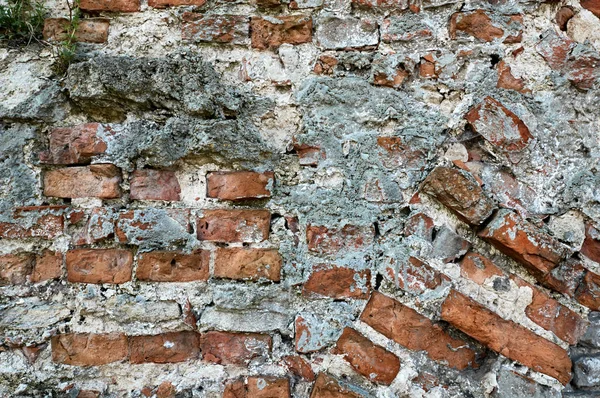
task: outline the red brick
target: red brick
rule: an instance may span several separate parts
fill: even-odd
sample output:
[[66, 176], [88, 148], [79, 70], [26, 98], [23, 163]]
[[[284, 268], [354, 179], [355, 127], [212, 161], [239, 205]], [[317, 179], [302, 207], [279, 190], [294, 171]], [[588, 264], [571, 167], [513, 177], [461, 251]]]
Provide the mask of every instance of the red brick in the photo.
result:
[[406, 260], [403, 258], [390, 258], [391, 265], [386, 268], [388, 275], [397, 287], [414, 294], [421, 294], [428, 290], [433, 290], [442, 284], [446, 277], [428, 265], [414, 257], [410, 257]]
[[214, 276], [218, 278], [237, 279], [246, 279], [256, 281], [264, 278], [276, 282], [280, 281], [280, 275], [282, 263], [282, 259], [277, 250], [273, 249], [231, 248], [217, 248], [214, 269]]
[[471, 225], [479, 225], [491, 215], [494, 208], [493, 202], [489, 199], [475, 179], [471, 174], [465, 171], [457, 169], [445, 167], [437, 167], [428, 175], [422, 187], [422, 191], [434, 197], [451, 210], [460, 218]]
[[208, 15], [190, 12], [185, 12], [182, 17], [183, 21], [182, 32], [182, 39], [197, 42], [209, 42], [239, 44], [246, 44], [249, 42], [250, 26], [248, 16], [242, 15]]
[[312, 41], [312, 20], [310, 16], [294, 15], [281, 16], [268, 18], [259, 17], [252, 17], [250, 22], [251, 30], [251, 43], [253, 48], [262, 49], [275, 49], [284, 43], [296, 45], [297, 44], [307, 43]]
[[176, 398], [176, 389], [172, 384], [171, 382], [167, 381], [161, 383], [158, 387], [156, 391], [156, 398]]
[[362, 249], [372, 244], [374, 239], [374, 231], [372, 227], [358, 226], [347, 224], [339, 228], [329, 228], [325, 226], [309, 225], [306, 230], [306, 235], [308, 246], [308, 250], [314, 252], [324, 254], [334, 254], [341, 251]]
[[551, 31], [542, 38], [542, 39], [536, 46], [536, 50], [544, 59], [553, 70], [560, 70], [565, 67], [570, 54], [576, 43], [567, 36], [566, 34], [558, 32]]
[[217, 198], [221, 200], [230, 200], [259, 199], [271, 197], [271, 191], [274, 181], [274, 174], [270, 172], [261, 173], [249, 171], [235, 171], [231, 172], [212, 172], [207, 175], [207, 196], [211, 198]]
[[209, 277], [209, 272], [210, 252], [206, 250], [199, 250], [191, 254], [186, 254], [174, 252], [153, 252], [143, 253], [139, 255], [136, 273], [137, 279], [141, 281], [172, 282], [206, 281]]
[[359, 271], [349, 268], [319, 264], [314, 267], [308, 279], [303, 286], [303, 295], [310, 296], [315, 295], [329, 297], [337, 299], [351, 298], [358, 299], [365, 299], [369, 297], [371, 286], [370, 282], [371, 274], [370, 270]]
[[83, 366], [96, 366], [124, 360], [128, 355], [128, 341], [126, 336], [120, 333], [102, 334], [96, 334], [80, 333], [78, 334], [65, 334], [53, 336], [51, 340], [52, 354], [52, 358], [54, 362], [70, 365]]
[[28, 207], [19, 207], [15, 208], [13, 215], [14, 222], [0, 222], [0, 238], [9, 239], [20, 239], [33, 237], [47, 239], [53, 239], [62, 234], [64, 227], [64, 216], [63, 214], [64, 206], [30, 206]]
[[593, 87], [600, 70], [600, 54], [592, 48], [586, 48], [584, 51], [577, 48], [571, 52], [564, 70], [565, 77], [576, 87], [583, 90], [587, 90]]
[[582, 246], [580, 250], [581, 254], [594, 261], [600, 263], [600, 232], [594, 227], [589, 223], [586, 227], [586, 236]]
[[328, 55], [321, 55], [317, 60], [313, 69], [313, 72], [319, 75], [332, 75], [334, 71], [336, 66], [339, 62], [335, 57]]
[[373, 80], [373, 84], [377, 86], [382, 86], [395, 88], [399, 88], [407, 77], [409, 76], [409, 72], [402, 67], [399, 67], [390, 74], [383, 72], [378, 73], [374, 75]]
[[268, 210], [203, 210], [203, 216], [197, 220], [197, 236], [199, 240], [213, 241], [218, 242], [260, 242], [268, 239], [270, 227], [271, 215]]
[[380, 149], [379, 152], [379, 156], [384, 167], [390, 169], [407, 168], [413, 170], [424, 170], [427, 158], [427, 154], [423, 151], [419, 149], [416, 149], [403, 140], [401, 137], [386, 137], [382, 136], [377, 138], [377, 144]]
[[511, 67], [502, 59], [497, 65], [498, 76], [497, 87], [502, 88], [509, 90], [514, 90], [523, 93], [530, 92], [530, 90], [525, 89], [525, 84], [523, 80], [515, 77], [512, 74]]
[[33, 270], [35, 263], [35, 255], [28, 253], [24, 253], [20, 254], [12, 254], [0, 255], [0, 285], [5, 284], [9, 284], [18, 285], [27, 283], [27, 278]]
[[91, 166], [65, 168], [46, 171], [44, 178], [44, 195], [51, 197], [68, 198], [96, 197], [103, 199], [109, 199], [121, 197], [120, 185], [121, 179], [120, 169], [111, 164], [96, 164]]
[[504, 319], [485, 308], [473, 300], [453, 290], [442, 305], [442, 319], [446, 321], [493, 350], [534, 370], [555, 378], [566, 385], [571, 377], [571, 361], [566, 351], [557, 345], [537, 335], [524, 327]]
[[503, 271], [492, 262], [492, 261], [481, 255], [473, 252], [468, 252], [460, 263], [460, 272], [462, 277], [467, 278], [482, 286], [488, 279], [489, 279], [495, 276], [503, 277], [505, 275]]
[[575, 296], [578, 301], [582, 304], [595, 311], [600, 311], [600, 275], [594, 273], [590, 271], [588, 271], [576, 292]]
[[67, 278], [69, 282], [84, 283], [111, 283], [118, 284], [127, 282], [131, 280], [133, 258], [132, 254], [129, 250], [119, 249], [76, 249], [67, 251], [66, 258]]
[[242, 366], [246, 366], [254, 359], [258, 357], [268, 356], [272, 347], [272, 340], [269, 335], [253, 333], [239, 333], [215, 331], [211, 331], [203, 334], [200, 339], [200, 346], [203, 356], [203, 360], [219, 364], [230, 364]]
[[598, 0], [581, 0], [580, 3], [581, 6], [591, 12], [597, 17], [600, 18], [600, 1]]
[[79, 4], [81, 10], [86, 11], [98, 11], [121, 12], [134, 12], [139, 11], [140, 7], [140, 0], [81, 0]]
[[294, 143], [293, 149], [298, 154], [299, 162], [300, 166], [317, 166], [320, 160], [325, 158], [324, 153], [319, 146], [310, 146], [312, 145]]
[[364, 397], [348, 388], [341, 386], [337, 380], [330, 376], [324, 373], [319, 373], [311, 391], [310, 398], [362, 398]]
[[463, 13], [461, 12], [453, 14], [451, 18], [449, 31], [451, 39], [456, 39], [457, 31], [465, 33], [478, 39], [486, 42], [490, 42], [494, 40], [503, 37], [504, 33], [503, 29], [498, 27], [493, 24], [491, 18], [482, 10], [480, 9], [470, 13]]
[[192, 331], [184, 331], [180, 332], [172, 332], [155, 335], [151, 335], [133, 336], [129, 337], [130, 362], [134, 364], [147, 363], [175, 363], [195, 359], [199, 356], [200, 350], [199, 345], [200, 335]]
[[539, 279], [539, 282], [545, 286], [556, 291], [560, 292], [569, 297], [573, 297], [577, 288], [584, 277], [586, 272], [586, 270], [581, 263], [581, 261], [571, 258], [560, 264], [549, 273]]
[[488, 96], [480, 103], [471, 109], [464, 117], [474, 130], [495, 146], [505, 151], [519, 151], [525, 148], [533, 137], [528, 128], [519, 117], [494, 98]]
[[152, 200], [175, 201], [180, 200], [180, 195], [181, 189], [177, 178], [174, 171], [143, 169], [134, 171], [130, 180], [130, 198], [134, 200]]
[[475, 351], [471, 349], [466, 341], [452, 337], [438, 325], [433, 323], [429, 319], [397, 301], [377, 292], [374, 292], [359, 319], [364, 322], [380, 333], [411, 350], [418, 351], [424, 351], [431, 359], [457, 369], [462, 370], [468, 367], [478, 368]]
[[296, 355], [289, 355], [282, 358], [285, 365], [290, 372], [301, 379], [307, 381], [311, 382], [315, 380], [315, 375], [309, 362], [300, 356]]
[[[108, 19], [83, 19], [79, 21], [75, 35], [76, 42], [99, 43], [105, 43], [108, 38], [108, 31], [110, 23]], [[43, 32], [43, 36], [45, 40], [58, 41], [63, 41], [67, 39], [67, 30], [69, 26], [69, 21], [65, 18], [47, 18], [44, 23]], [[90, 123], [90, 125], [97, 124], [95, 123]], [[102, 152], [107, 148], [105, 146]]]
[[[574, 11], [571, 7], [567, 6], [562, 6], [557, 12], [555, 18], [555, 20], [557, 24], [562, 31], [566, 31], [567, 29], [567, 24], [570, 19], [575, 15]], [[598, 11], [600, 12], [600, 7], [599, 7]], [[598, 3], [599, 5], [600, 6], [600, 3]]]
[[349, 327], [345, 328], [332, 353], [344, 355], [344, 359], [359, 373], [374, 382], [390, 385], [400, 370], [400, 361], [396, 356], [382, 347], [375, 344], [355, 330]]
[[290, 389], [289, 380], [286, 378], [278, 378], [270, 376], [254, 376], [248, 378], [245, 384], [243, 380], [237, 380], [227, 384], [222, 398], [290, 398]]
[[481, 285], [491, 278], [496, 277], [505, 277], [509, 276], [518, 286], [531, 288], [533, 295], [532, 301], [526, 308], [525, 312], [528, 318], [541, 327], [552, 332], [558, 337], [572, 345], [577, 343], [587, 327], [587, 322], [582, 319], [579, 315], [550, 297], [537, 287], [526, 282], [520, 278], [512, 274], [508, 275], [488, 259], [478, 254], [472, 252], [467, 254], [461, 263], [461, 276], [468, 278]]
[[62, 269], [63, 257], [62, 253], [45, 250], [41, 255], [37, 255], [34, 268], [30, 278], [31, 282], [36, 283], [48, 280], [60, 278], [62, 274]]
[[436, 67], [436, 62], [434, 61], [427, 60], [426, 58], [422, 58], [419, 64], [419, 76], [422, 78], [437, 78], [439, 75], [440, 71]]
[[155, 8], [164, 8], [174, 6], [195, 6], [199, 7], [205, 4], [207, 0], [148, 0], [148, 6]]
[[115, 231], [119, 242], [133, 244], [140, 244], [149, 238], [156, 238], [156, 234], [160, 234], [165, 224], [173, 226], [177, 225], [181, 226], [181, 232], [190, 232], [190, 209], [168, 208], [166, 209], [154, 209], [157, 211], [135, 210], [128, 210], [121, 213], [118, 218]]
[[73, 245], [89, 245], [91, 244], [105, 241], [114, 237], [114, 230], [115, 216], [112, 209], [101, 207], [97, 207], [92, 209], [85, 224], [73, 233]]
[[101, 393], [101, 392], [94, 390], [79, 390], [79, 392], [77, 396], [77, 398], [99, 398]]
[[568, 248], [543, 231], [539, 229], [516, 214], [507, 210], [500, 210], [484, 230], [478, 235], [496, 246], [499, 250], [523, 264], [536, 278], [541, 278], [547, 274], [569, 255]]

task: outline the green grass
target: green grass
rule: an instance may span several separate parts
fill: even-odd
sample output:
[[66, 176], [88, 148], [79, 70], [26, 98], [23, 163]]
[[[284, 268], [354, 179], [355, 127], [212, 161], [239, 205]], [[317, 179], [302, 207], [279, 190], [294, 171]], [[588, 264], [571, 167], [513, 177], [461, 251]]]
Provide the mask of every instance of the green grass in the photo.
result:
[[42, 2], [33, 0], [8, 0], [6, 5], [0, 5], [0, 40], [9, 42], [9, 44], [19, 45], [28, 44], [33, 40], [41, 37], [46, 12]]
[[56, 55], [55, 72], [58, 74], [65, 74], [69, 66], [74, 60], [76, 53], [76, 32], [79, 26], [81, 12], [79, 6], [79, 0], [73, 0], [71, 3], [67, 0], [69, 11], [68, 26], [67, 24], [65, 39], [59, 43], [56, 49]]

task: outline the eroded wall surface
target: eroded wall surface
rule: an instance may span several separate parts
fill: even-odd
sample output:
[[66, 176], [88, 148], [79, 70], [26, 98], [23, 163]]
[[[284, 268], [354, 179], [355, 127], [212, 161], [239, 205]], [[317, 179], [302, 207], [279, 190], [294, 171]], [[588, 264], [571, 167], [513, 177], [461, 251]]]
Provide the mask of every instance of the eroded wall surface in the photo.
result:
[[55, 74], [55, 52], [68, 24], [66, 3], [48, 1], [43, 43], [0, 48], [0, 397], [211, 397], [242, 398], [439, 397], [592, 397], [600, 395], [600, 112], [600, 1], [562, 1], [248, 0], [80, 0], [83, 15], [77, 30], [77, 56], [64, 75]]

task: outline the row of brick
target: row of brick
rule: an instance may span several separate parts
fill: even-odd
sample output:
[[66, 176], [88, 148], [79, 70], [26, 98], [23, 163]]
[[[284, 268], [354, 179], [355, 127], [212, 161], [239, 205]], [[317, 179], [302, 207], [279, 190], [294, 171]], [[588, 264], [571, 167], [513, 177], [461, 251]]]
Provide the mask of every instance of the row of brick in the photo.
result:
[[[127, 360], [133, 363], [164, 363], [185, 361], [199, 358], [202, 353], [202, 360], [214, 363], [247, 366], [255, 357], [269, 355], [272, 344], [271, 336], [262, 334], [212, 331], [200, 334], [191, 332], [174, 332], [151, 336], [127, 336], [119, 333], [105, 334], [65, 334], [52, 337], [52, 357], [55, 362], [80, 366], [93, 366]], [[504, 319], [470, 298], [452, 289], [442, 305], [442, 319], [489, 348], [532, 369], [555, 378], [565, 385], [570, 380], [571, 362], [565, 350], [516, 323]], [[479, 367], [483, 354], [469, 341], [449, 333], [440, 325], [401, 303], [378, 292], [374, 292], [361, 315], [360, 320], [389, 339], [410, 350], [423, 352], [431, 359], [447, 366], [460, 370]], [[345, 327], [331, 352], [341, 355], [356, 372], [376, 383], [390, 385], [402, 367], [399, 358], [385, 348], [375, 344], [353, 328]], [[312, 371], [302, 358], [292, 356], [285, 359], [286, 365], [306, 379], [313, 378]], [[297, 318], [295, 331], [297, 352], [305, 352], [297, 346], [298, 341], [309, 332]]]
[[[45, 171], [43, 179], [44, 185], [44, 195], [48, 197], [67, 198], [77, 198], [92, 197], [104, 199], [113, 199], [122, 197], [121, 185], [121, 170], [112, 164], [95, 164], [87, 166], [75, 166]], [[260, 173], [248, 171], [236, 172], [212, 172], [207, 174], [207, 197], [222, 200], [236, 201], [237, 200], [270, 198], [273, 181], [273, 173]], [[181, 189], [175, 173], [167, 170], [142, 169], [133, 172], [130, 179], [130, 198], [134, 200], [152, 200], [179, 201]]]
[[[68, 282], [78, 283], [107, 283], [120, 284], [132, 280], [134, 257], [129, 249], [76, 249], [67, 251], [64, 257]], [[140, 281], [159, 282], [178, 282], [205, 281], [210, 278], [210, 258], [211, 254], [209, 250], [197, 250], [190, 254], [175, 252], [157, 252], [139, 253], [137, 260], [136, 278]], [[237, 280], [268, 280], [276, 282], [280, 280], [282, 260], [277, 250], [273, 249], [239, 248], [216, 248], [213, 277]], [[30, 253], [8, 254], [0, 256], [0, 283], [21, 284], [59, 278], [62, 276], [63, 254], [56, 252], [46, 251], [40, 255]]]
[[[571, 257], [573, 253], [572, 250], [539, 227], [526, 220], [516, 213], [507, 209], [499, 210], [492, 216], [496, 206], [483, 190], [476, 178], [469, 171], [445, 167], [438, 167], [429, 174], [424, 183], [422, 191], [434, 197], [464, 221], [476, 227], [486, 222], [486, 226], [478, 235], [523, 265], [542, 285], [576, 299], [581, 303], [595, 310], [600, 309], [600, 276], [586, 269], [581, 262]], [[600, 261], [600, 256], [597, 255], [598, 239], [592, 236], [594, 229], [589, 224], [581, 255], [589, 255], [593, 261]], [[450, 186], [452, 190], [445, 189]]]
[[[284, 44], [296, 45], [313, 41], [313, 21], [311, 15], [280, 15], [276, 17], [267, 17], [240, 15], [215, 15], [185, 11], [182, 16], [182, 39], [195, 42], [227, 43], [244, 45], [248, 44], [257, 49], [275, 49]], [[345, 49], [370, 49], [378, 46], [380, 38], [385, 42], [405, 42], [420, 38], [424, 39], [433, 38], [433, 28], [421, 22], [414, 23], [415, 16], [409, 14], [384, 18], [380, 27], [375, 20], [350, 17], [342, 18], [338, 17], [322, 18], [316, 28], [317, 39], [321, 47], [328, 50]], [[522, 38], [522, 15], [502, 15], [499, 23], [495, 22], [482, 10], [476, 10], [472, 12], [461, 12], [453, 14], [449, 22], [450, 37], [454, 39], [463, 34], [485, 42], [502, 39], [504, 43], [519, 43]], [[108, 19], [83, 19], [74, 35], [77, 41], [99, 43], [106, 42], [108, 35], [109, 23]], [[45, 20], [44, 37], [50, 40], [63, 40], [68, 26], [68, 20], [64, 18], [53, 18]], [[102, 7], [115, 7], [112, 11], [126, 11], [116, 7], [125, 2], [108, 2], [103, 6], [98, 5], [101, 1], [95, 0], [96, 9], [84, 8], [89, 6], [88, 2], [82, 2], [82, 9], [88, 11], [103, 11]], [[357, 37], [339, 37], [330, 32], [340, 23], [349, 32], [358, 33]], [[405, 27], [406, 23], [413, 25], [411, 30]], [[129, 11], [137, 11], [134, 6], [130, 6]]]

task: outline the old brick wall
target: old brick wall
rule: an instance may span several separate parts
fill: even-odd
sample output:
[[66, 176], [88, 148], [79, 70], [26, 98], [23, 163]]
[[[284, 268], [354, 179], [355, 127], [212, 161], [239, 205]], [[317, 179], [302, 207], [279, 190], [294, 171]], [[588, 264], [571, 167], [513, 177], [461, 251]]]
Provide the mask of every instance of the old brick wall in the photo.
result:
[[500, 0], [80, 0], [83, 17], [77, 30], [77, 56], [64, 77], [54, 74], [52, 46], [64, 38], [68, 12], [65, 2], [48, 0], [43, 42], [22, 48], [0, 47], [0, 397], [223, 397], [227, 398], [456, 397], [600, 397], [600, 2], [596, 0], [527, 1]]

